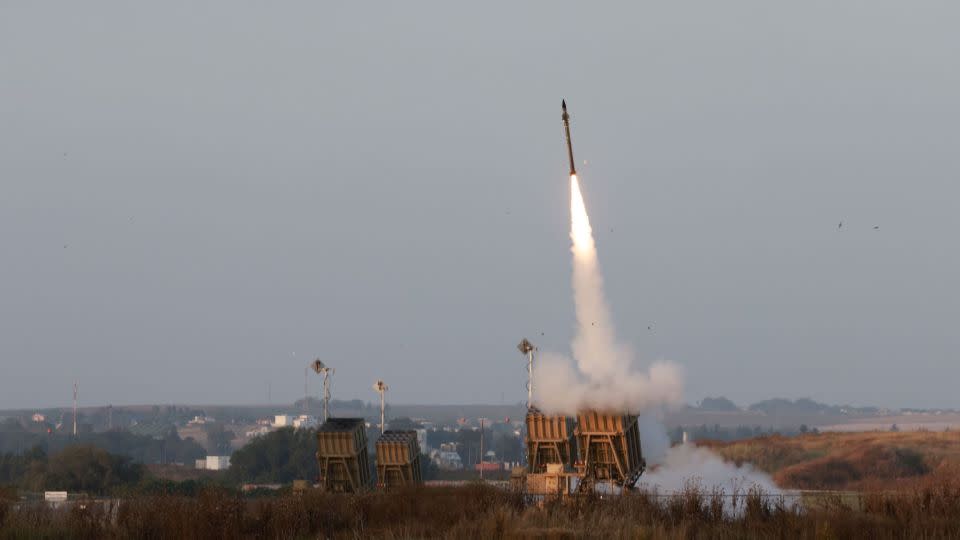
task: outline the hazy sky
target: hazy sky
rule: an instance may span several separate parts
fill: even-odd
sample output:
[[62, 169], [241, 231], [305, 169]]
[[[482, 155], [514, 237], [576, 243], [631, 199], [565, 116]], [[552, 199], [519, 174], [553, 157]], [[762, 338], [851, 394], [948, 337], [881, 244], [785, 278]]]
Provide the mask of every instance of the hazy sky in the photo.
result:
[[687, 401], [723, 394], [742, 404], [776, 395], [884, 406], [959, 406], [960, 255], [957, 250], [960, 144], [960, 8], [953, 2], [858, 1], [785, 2], [653, 2], [605, 8], [592, 3], [320, 2], [0, 2], [0, 408], [68, 404], [73, 380], [79, 378], [82, 404], [253, 402], [294, 400], [303, 393], [303, 368], [316, 355], [335, 367], [334, 397], [375, 400], [372, 382], [384, 378], [396, 402], [517, 402], [524, 398], [524, 360], [514, 347], [524, 335], [543, 348], [567, 353], [573, 329], [566, 164], [559, 105], [566, 97], [572, 115], [574, 145], [617, 328], [644, 362], [665, 357], [685, 367]]

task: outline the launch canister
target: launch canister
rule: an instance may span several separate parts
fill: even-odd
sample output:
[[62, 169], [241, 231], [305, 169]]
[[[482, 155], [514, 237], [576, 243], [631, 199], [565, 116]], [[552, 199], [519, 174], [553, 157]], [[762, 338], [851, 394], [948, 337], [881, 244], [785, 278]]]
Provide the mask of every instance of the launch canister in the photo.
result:
[[569, 122], [569, 115], [566, 107], [565, 100], [562, 100], [562, 120], [564, 125], [568, 154], [570, 170], [570, 176], [576, 175], [574, 159], [573, 156]]

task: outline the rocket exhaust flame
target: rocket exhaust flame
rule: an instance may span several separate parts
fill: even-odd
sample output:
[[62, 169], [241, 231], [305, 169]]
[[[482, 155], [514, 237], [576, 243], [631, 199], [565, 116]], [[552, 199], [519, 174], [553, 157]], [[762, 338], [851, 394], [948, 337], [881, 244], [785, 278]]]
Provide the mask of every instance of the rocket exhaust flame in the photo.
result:
[[571, 188], [571, 239], [573, 242], [573, 250], [575, 257], [579, 254], [587, 255], [590, 252], [595, 250], [592, 234], [592, 230], [580, 188], [578, 178], [575, 174], [570, 176]]

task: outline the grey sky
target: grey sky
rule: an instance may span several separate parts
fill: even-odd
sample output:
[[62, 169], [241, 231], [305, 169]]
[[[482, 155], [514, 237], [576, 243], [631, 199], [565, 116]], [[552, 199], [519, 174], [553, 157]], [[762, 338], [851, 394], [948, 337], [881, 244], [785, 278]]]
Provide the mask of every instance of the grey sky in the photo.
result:
[[743, 403], [775, 395], [896, 406], [957, 406], [960, 257], [957, 252], [960, 92], [956, 3], [883, 1], [778, 3], [758, 2], [673, 2], [612, 7], [581, 3], [490, 3], [230, 2], [5, 2], [0, 5], [0, 408], [66, 404], [76, 377], [85, 403], [265, 402], [270, 380], [275, 402], [302, 395], [302, 368], [316, 355], [336, 367], [334, 397], [374, 399], [371, 383], [380, 376], [392, 385], [389, 399], [405, 402], [513, 402], [524, 399], [523, 364], [514, 344], [525, 335], [543, 348], [567, 352], [572, 329], [566, 167], [558, 104], [568, 99], [585, 195], [620, 336], [645, 360], [668, 358], [685, 366], [688, 401], [721, 394]]

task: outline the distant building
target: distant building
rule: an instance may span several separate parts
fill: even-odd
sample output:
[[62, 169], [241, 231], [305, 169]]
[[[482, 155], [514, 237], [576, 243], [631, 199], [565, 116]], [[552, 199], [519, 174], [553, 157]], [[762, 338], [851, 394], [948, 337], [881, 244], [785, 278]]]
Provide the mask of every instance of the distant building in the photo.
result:
[[197, 415], [192, 419], [187, 422], [188, 425], [200, 425], [212, 423], [216, 422], [215, 418], [204, 416]]
[[273, 427], [277, 428], [291, 426], [293, 425], [293, 416], [289, 415], [276, 415], [274, 418]]
[[447, 442], [445, 443], [441, 443], [439, 450], [443, 452], [456, 452], [458, 443], [452, 442]]
[[246, 437], [251, 438], [269, 433], [271, 431], [269, 425], [265, 426], [261, 425], [253, 429], [249, 430], [245, 433]]
[[431, 461], [439, 468], [445, 470], [462, 470], [464, 467], [459, 453], [455, 451], [456, 443], [445, 443], [441, 445], [441, 450], [434, 450], [430, 452]]
[[31, 418], [32, 418], [32, 421], [38, 423], [42, 423], [46, 421], [46, 417], [42, 414], [38, 412], [39, 413], [34, 413]]
[[68, 491], [44, 491], [44, 501], [51, 503], [61, 503], [67, 501], [68, 497]]
[[225, 470], [229, 468], [230, 462], [230, 456], [206, 456], [205, 469], [210, 470]]
[[297, 417], [292, 419], [292, 424], [296, 429], [302, 429], [316, 428], [319, 424], [317, 417], [306, 415], [301, 415]]
[[427, 443], [427, 429], [417, 429], [416, 431], [419, 448], [422, 453], [429, 453], [429, 447]]

